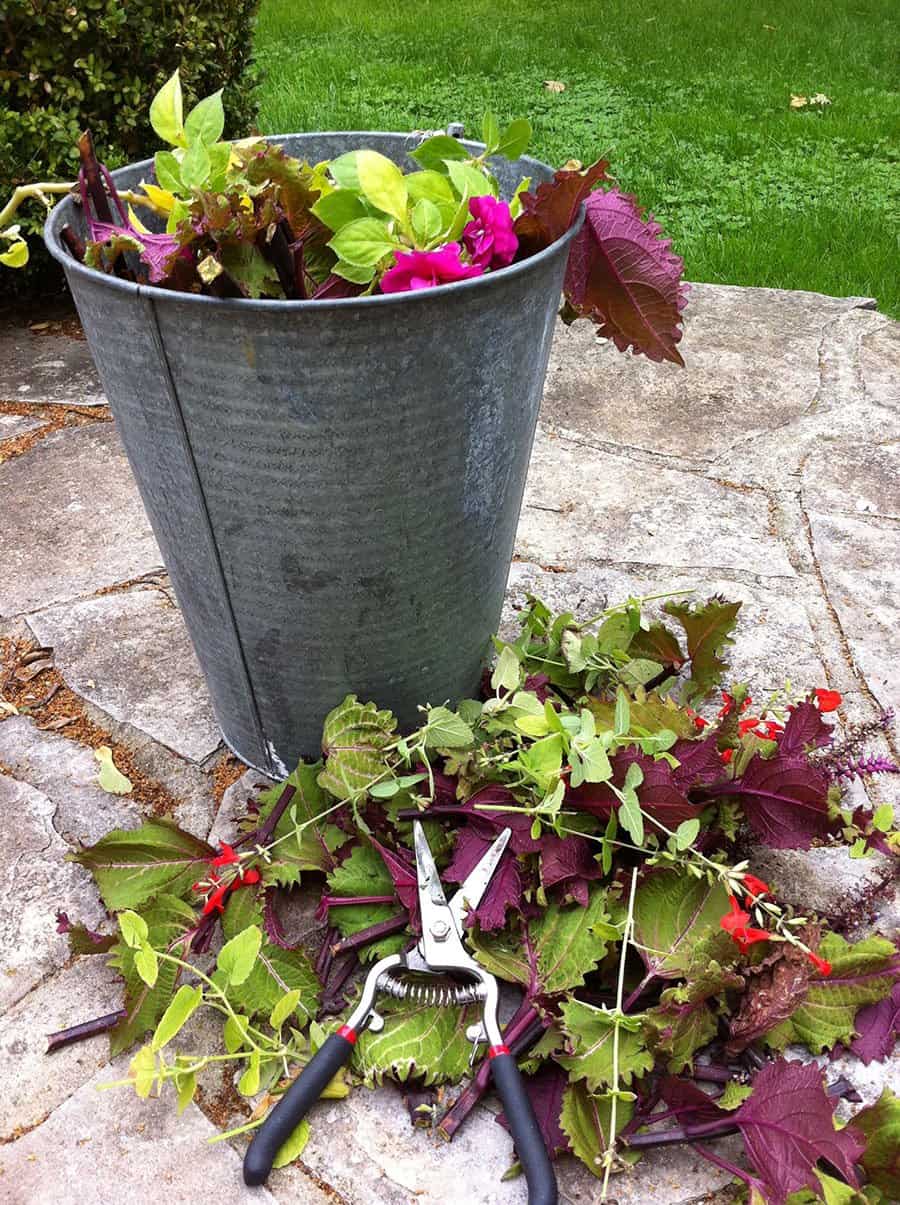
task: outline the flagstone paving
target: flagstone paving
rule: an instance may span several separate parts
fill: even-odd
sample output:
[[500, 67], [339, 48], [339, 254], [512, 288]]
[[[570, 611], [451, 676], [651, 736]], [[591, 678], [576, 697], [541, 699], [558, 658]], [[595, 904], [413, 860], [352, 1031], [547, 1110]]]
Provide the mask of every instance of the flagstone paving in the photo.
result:
[[[179, 1119], [171, 1100], [141, 1101], [130, 1091], [97, 1087], [122, 1076], [127, 1059], [110, 1063], [101, 1037], [45, 1056], [45, 1033], [116, 1008], [115, 978], [99, 958], [70, 959], [55, 918], [58, 908], [94, 926], [105, 918], [87, 874], [64, 859], [65, 852], [141, 815], [136, 798], [111, 796], [96, 786], [96, 762], [76, 709], [139, 767], [148, 808], [169, 809], [192, 831], [223, 839], [262, 777], [249, 770], [222, 795], [215, 791], [223, 753], [203, 683], [90, 359], [71, 322], [33, 330], [20, 321], [0, 330], [0, 633], [50, 646], [72, 717], [47, 709], [46, 671], [34, 677], [35, 713], [0, 718], [0, 807], [10, 820], [0, 860], [0, 1050], [8, 1069], [0, 1088], [0, 1199], [28, 1203], [151, 1201], [308, 1202], [312, 1205], [436, 1205], [443, 1201], [524, 1205], [524, 1183], [499, 1179], [511, 1161], [511, 1144], [489, 1100], [449, 1146], [410, 1124], [399, 1094], [390, 1086], [318, 1106], [303, 1160], [272, 1175], [268, 1189], [245, 1190], [240, 1179], [240, 1141], [208, 1145], [220, 1126], [243, 1121], [224, 1082], [212, 1081]], [[557, 331], [502, 622], [509, 633], [527, 591], [586, 616], [628, 595], [691, 588], [743, 601], [732, 672], [762, 695], [789, 679], [844, 691], [840, 723], [872, 719], [900, 695], [900, 328], [865, 299], [703, 285], [694, 287], [684, 344], [686, 371], [620, 355], [583, 324]], [[840, 851], [772, 852], [758, 861], [788, 900], [841, 915], [855, 930], [900, 928], [900, 894], [893, 866], [881, 857], [851, 863]], [[620, 1205], [719, 1200], [727, 1177], [687, 1147], [658, 1149], [614, 1185]], [[838, 1065], [867, 1099], [900, 1077], [900, 1060], [864, 1068], [847, 1055]], [[599, 1182], [565, 1158], [558, 1166], [562, 1198], [569, 1205], [594, 1205]], [[860, 786], [860, 798], [900, 805], [900, 785], [886, 777]], [[77, 424], [58, 424], [59, 405], [94, 406]], [[897, 754], [897, 729], [872, 751]], [[34, 439], [53, 414], [56, 430]]]

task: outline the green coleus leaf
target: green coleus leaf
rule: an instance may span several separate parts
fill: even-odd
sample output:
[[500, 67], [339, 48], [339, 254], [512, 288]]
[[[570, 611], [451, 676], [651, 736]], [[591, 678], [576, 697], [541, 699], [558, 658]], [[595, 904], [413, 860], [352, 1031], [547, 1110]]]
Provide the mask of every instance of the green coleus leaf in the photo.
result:
[[466, 1028], [478, 1021], [478, 1010], [471, 1008], [448, 1008], [423, 1006], [407, 999], [379, 1007], [386, 1023], [380, 1033], [366, 1031], [359, 1035], [354, 1051], [352, 1067], [371, 1087], [389, 1078], [402, 1082], [412, 1079], [428, 1084], [459, 1081], [467, 1073], [472, 1047], [466, 1036]]
[[[583, 1079], [569, 1084], [565, 1091], [560, 1118], [561, 1127], [568, 1139], [571, 1150], [595, 1177], [603, 1178], [603, 1158], [610, 1145], [611, 1121], [611, 1097], [592, 1093]], [[617, 1109], [616, 1125], [618, 1132], [630, 1120], [633, 1113], [633, 1103], [620, 1098]], [[624, 1157], [633, 1162], [639, 1155], [635, 1152]]]
[[[349, 857], [328, 876], [329, 894], [339, 897], [394, 895], [394, 884], [385, 862], [371, 845], [357, 844]], [[343, 937], [348, 937], [394, 916], [401, 910], [399, 903], [337, 906], [329, 910], [329, 922], [337, 928]], [[408, 937], [402, 933], [389, 936], [367, 946], [359, 952], [362, 960], [373, 960], [402, 950], [408, 942]]]
[[666, 871], [649, 875], [638, 887], [635, 898], [634, 917], [634, 940], [649, 973], [663, 979], [685, 978], [701, 946], [706, 956], [725, 963], [733, 960], [734, 948], [728, 935], [721, 929], [720, 920], [729, 910], [728, 894], [719, 882], [712, 886], [704, 880], [693, 879], [676, 871]]
[[[235, 983], [231, 968], [219, 969], [211, 977], [226, 993], [233, 1008], [250, 1018], [258, 1015], [268, 1018], [287, 992], [299, 991], [295, 1008], [298, 1018], [314, 1019], [318, 1009], [320, 984], [309, 958], [302, 949], [284, 949], [263, 938], [246, 977]], [[262, 906], [249, 890], [244, 889], [230, 895], [222, 920], [223, 933], [229, 943], [241, 938], [250, 928], [262, 926]], [[241, 974], [246, 967], [242, 963], [238, 969]]]
[[[634, 732], [642, 731], [652, 734], [668, 731], [674, 732], [678, 738], [693, 739], [697, 734], [692, 719], [668, 697], [664, 699], [652, 692], [641, 703], [632, 699], [630, 703], [631, 722]], [[593, 713], [597, 722], [598, 730], [612, 730], [614, 725], [614, 703], [590, 697], [585, 704]]]
[[682, 691], [685, 702], [705, 697], [720, 683], [723, 671], [728, 667], [719, 655], [723, 648], [734, 643], [732, 637], [741, 603], [730, 603], [715, 597], [700, 605], [669, 600], [662, 609], [678, 621], [685, 631], [692, 675]]
[[888, 1200], [900, 1200], [900, 1099], [886, 1087], [875, 1104], [863, 1109], [852, 1118], [852, 1126], [863, 1133], [868, 1141], [861, 1162], [870, 1181], [885, 1194]]
[[584, 1079], [592, 1092], [605, 1086], [616, 1087], [622, 1085], [629, 1086], [634, 1080], [653, 1068], [654, 1059], [646, 1047], [641, 1027], [643, 1018], [638, 1014], [619, 1021], [618, 1056], [618, 1085], [614, 1073], [613, 1047], [615, 1031], [617, 1027], [615, 1014], [570, 997], [561, 1009], [563, 1031], [567, 1039], [570, 1052], [558, 1055], [556, 1060], [569, 1072], [571, 1080]]
[[822, 939], [817, 952], [832, 965], [830, 976], [817, 976], [810, 980], [806, 996], [790, 1017], [767, 1032], [761, 1040], [778, 1051], [793, 1042], [804, 1043], [816, 1054], [840, 1042], [849, 1044], [855, 1035], [854, 1021], [858, 1009], [864, 1005], [875, 1003], [889, 995], [900, 976], [900, 969], [893, 944], [884, 938], [873, 937], [851, 944], [837, 934], [829, 932]]
[[360, 704], [355, 695], [350, 695], [326, 717], [322, 740], [326, 763], [318, 778], [318, 784], [337, 799], [358, 799], [364, 795], [372, 781], [384, 776], [385, 768], [383, 750], [391, 743], [396, 727], [396, 719], [389, 710], [379, 711], [374, 703]]
[[484, 933], [475, 927], [468, 934], [478, 960], [485, 968], [502, 979], [522, 985], [529, 996], [558, 994], [582, 985], [585, 977], [607, 954], [609, 947], [607, 940], [597, 932], [612, 919], [607, 909], [607, 897], [604, 889], [594, 886], [590, 893], [587, 906], [550, 904], [535, 917], [521, 920], [521, 931]]
[[[222, 244], [218, 253], [218, 258], [222, 265], [247, 297], [254, 299], [262, 297], [279, 297], [283, 295], [276, 269], [253, 243]], [[181, 172], [184, 178], [184, 162]]]
[[165, 960], [158, 960], [156, 979], [151, 987], [141, 976], [138, 960], [146, 957], [143, 952], [146, 947], [180, 957], [184, 950], [184, 936], [196, 923], [195, 911], [175, 896], [164, 894], [158, 896], [151, 906], [143, 909], [140, 919], [147, 927], [146, 939], [139, 937], [140, 926], [129, 932], [129, 940], [136, 940], [136, 945], [127, 944], [124, 937], [112, 949], [109, 965], [119, 970], [124, 983], [126, 1017], [110, 1032], [110, 1052], [113, 1057], [127, 1049], [148, 1031], [155, 1028], [171, 1002], [178, 975], [178, 968]]
[[139, 828], [132, 830], [114, 830], [94, 845], [73, 854], [70, 858], [92, 872], [105, 905], [111, 911], [136, 908], [162, 893], [178, 896], [187, 895], [207, 861], [215, 856], [213, 848], [205, 842], [182, 830], [172, 821], [160, 818], [147, 821]]
[[286, 781], [261, 793], [258, 798], [260, 812], [253, 822], [254, 827], [265, 820], [277, 803], [286, 785], [294, 786], [295, 793], [290, 804], [275, 827], [270, 862], [258, 864], [264, 884], [286, 886], [299, 883], [303, 870], [329, 872], [336, 864], [335, 851], [348, 840], [348, 834], [329, 821], [325, 814], [334, 806], [334, 799], [318, 784], [323, 762], [309, 764], [301, 762]]

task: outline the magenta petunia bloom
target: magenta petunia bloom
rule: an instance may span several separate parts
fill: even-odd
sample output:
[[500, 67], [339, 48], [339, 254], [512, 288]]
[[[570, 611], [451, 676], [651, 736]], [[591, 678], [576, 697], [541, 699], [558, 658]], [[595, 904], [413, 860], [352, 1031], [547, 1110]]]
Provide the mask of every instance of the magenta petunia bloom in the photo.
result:
[[390, 293], [428, 288], [482, 275], [483, 270], [481, 266], [462, 263], [460, 257], [461, 249], [459, 243], [447, 243], [437, 250], [429, 252], [415, 250], [410, 252], [395, 252], [396, 264], [383, 275], [380, 283], [382, 292]]
[[485, 269], [505, 267], [512, 262], [518, 247], [518, 240], [515, 233], [509, 205], [489, 195], [483, 195], [470, 198], [469, 209], [474, 219], [466, 225], [463, 231], [463, 240], [472, 262]]

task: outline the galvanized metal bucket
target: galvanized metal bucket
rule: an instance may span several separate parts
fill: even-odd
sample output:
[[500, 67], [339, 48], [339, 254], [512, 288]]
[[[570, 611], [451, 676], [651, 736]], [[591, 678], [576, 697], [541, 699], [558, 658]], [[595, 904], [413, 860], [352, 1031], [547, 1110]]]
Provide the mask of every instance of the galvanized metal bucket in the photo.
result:
[[[223, 300], [137, 285], [87, 268], [72, 259], [59, 238], [63, 225], [84, 231], [79, 207], [69, 197], [53, 210], [44, 229], [47, 246], [64, 268], [97, 368], [197, 653], [226, 743], [249, 765], [276, 776], [318, 750], [323, 717], [349, 692], [394, 710], [403, 726], [416, 725], [418, 704], [452, 702], [475, 692], [501, 608], [569, 246], [574, 231], [528, 260], [476, 279], [411, 293], [325, 301]], [[410, 168], [414, 137], [383, 132], [279, 136], [288, 152], [314, 162], [367, 146]], [[542, 181], [552, 169], [525, 158], [492, 164], [508, 196], [523, 174]], [[123, 190], [152, 177], [148, 160], [113, 173]]]

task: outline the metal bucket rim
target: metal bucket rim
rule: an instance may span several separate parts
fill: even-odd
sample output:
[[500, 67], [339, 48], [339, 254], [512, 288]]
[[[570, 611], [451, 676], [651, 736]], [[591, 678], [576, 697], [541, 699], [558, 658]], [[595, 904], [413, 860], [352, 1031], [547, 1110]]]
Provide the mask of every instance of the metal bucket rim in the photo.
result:
[[[361, 297], [310, 299], [219, 298], [127, 281], [87, 266], [75, 259], [61, 241], [59, 231], [66, 222], [66, 207], [75, 205], [70, 193], [51, 210], [45, 222], [43, 236], [46, 247], [67, 273], [102, 282], [109, 288], [137, 297], [144, 296], [156, 301], [177, 301], [189, 304], [207, 305], [244, 312], [250, 309], [269, 312], [303, 310], [358, 309], [389, 305], [413, 305], [486, 287], [494, 280], [507, 280], [537, 267], [569, 244], [581, 228], [585, 216], [584, 205], [567, 231], [547, 247], [527, 258], [477, 277], [423, 289]], [[264, 136], [266, 141], [277, 142], [294, 137], [381, 137], [391, 139], [408, 139], [417, 135], [394, 131], [317, 131], [304, 134], [280, 134]], [[151, 168], [154, 159], [145, 159], [112, 171], [114, 180], [121, 172]], [[551, 172], [553, 168], [529, 156], [521, 156], [518, 161]], [[461, 139], [466, 146], [483, 149], [483, 144]]]

